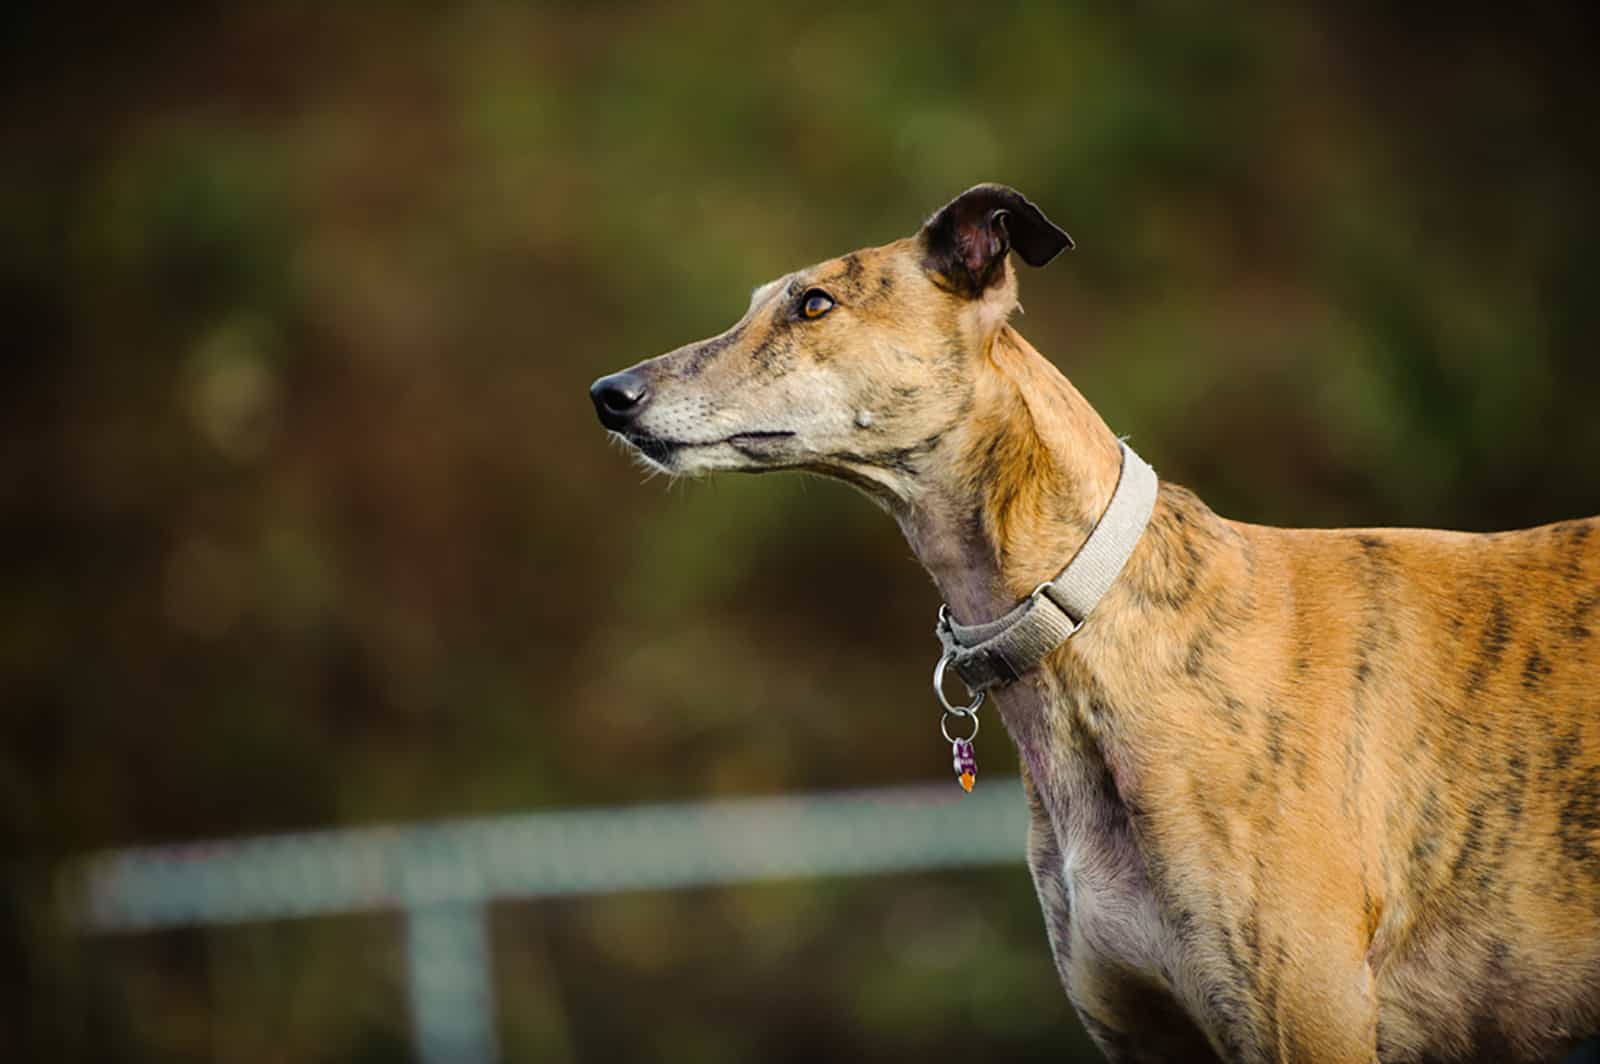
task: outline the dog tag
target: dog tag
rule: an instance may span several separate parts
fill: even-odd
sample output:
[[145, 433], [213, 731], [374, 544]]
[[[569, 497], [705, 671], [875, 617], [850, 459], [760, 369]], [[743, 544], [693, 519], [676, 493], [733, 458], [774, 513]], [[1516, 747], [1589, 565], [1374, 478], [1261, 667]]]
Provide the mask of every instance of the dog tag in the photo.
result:
[[960, 784], [966, 792], [971, 792], [975, 783], [977, 769], [974, 748], [970, 740], [957, 739], [952, 741], [953, 767]]

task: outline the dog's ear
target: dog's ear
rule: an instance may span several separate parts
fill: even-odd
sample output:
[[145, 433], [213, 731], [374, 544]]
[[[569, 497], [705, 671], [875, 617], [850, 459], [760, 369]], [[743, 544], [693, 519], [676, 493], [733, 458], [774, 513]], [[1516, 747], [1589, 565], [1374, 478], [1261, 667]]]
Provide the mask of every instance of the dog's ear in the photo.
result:
[[1074, 247], [1069, 235], [1051, 222], [1041, 210], [1012, 188], [997, 184], [980, 184], [961, 194], [934, 214], [922, 229], [921, 238], [926, 249], [924, 264], [952, 287], [975, 296], [1002, 277], [1005, 252], [1014, 249], [1029, 266], [1042, 267], [1062, 251]]

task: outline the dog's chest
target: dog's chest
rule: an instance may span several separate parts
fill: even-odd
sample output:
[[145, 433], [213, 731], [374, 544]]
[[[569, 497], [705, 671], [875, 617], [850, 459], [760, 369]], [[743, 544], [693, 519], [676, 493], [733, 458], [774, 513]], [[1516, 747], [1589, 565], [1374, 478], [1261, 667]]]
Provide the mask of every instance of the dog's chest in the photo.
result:
[[1099, 956], [1157, 976], [1166, 973], [1169, 942], [1144, 864], [1123, 811], [1081, 798], [1069, 800], [1064, 825], [1058, 827], [1062, 848], [1062, 870], [1070, 906], [1072, 926], [1078, 941]]
[[1162, 916], [1135, 833], [1130, 814], [1103, 762], [1092, 748], [1056, 753], [1045, 772], [1031, 770], [1041, 803], [1036, 813], [1048, 821], [1037, 828], [1049, 833], [1056, 845], [1034, 855], [1034, 860], [1052, 863], [1055, 867], [1034, 869], [1035, 874], [1053, 877], [1058, 885], [1056, 900], [1041, 896], [1042, 905], [1064, 905], [1065, 912], [1046, 912], [1053, 935], [1067, 939], [1057, 944], [1058, 957], [1112, 963], [1163, 980], [1169, 979], [1177, 944]]

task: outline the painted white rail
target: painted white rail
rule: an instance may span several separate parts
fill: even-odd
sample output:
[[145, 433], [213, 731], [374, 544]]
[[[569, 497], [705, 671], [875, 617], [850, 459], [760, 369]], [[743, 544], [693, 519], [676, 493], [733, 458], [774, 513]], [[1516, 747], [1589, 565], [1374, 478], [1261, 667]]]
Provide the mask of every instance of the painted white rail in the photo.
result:
[[59, 891], [66, 916], [82, 933], [127, 933], [197, 925], [292, 918], [402, 908], [407, 914], [410, 991], [420, 1060], [428, 1063], [485, 1064], [498, 1056], [485, 906], [493, 901], [676, 888], [809, 876], [854, 875], [1022, 861], [1027, 816], [1018, 782], [990, 782], [965, 797], [953, 783], [793, 797], [530, 813], [402, 826], [311, 832], [112, 851], [83, 858], [66, 872]]

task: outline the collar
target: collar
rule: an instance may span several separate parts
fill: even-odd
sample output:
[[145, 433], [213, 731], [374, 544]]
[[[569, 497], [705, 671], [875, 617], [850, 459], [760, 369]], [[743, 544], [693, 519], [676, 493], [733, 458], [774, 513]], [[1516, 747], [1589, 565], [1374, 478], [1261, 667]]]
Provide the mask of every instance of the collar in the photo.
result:
[[986, 623], [965, 626], [953, 620], [947, 605], [941, 605], [936, 632], [944, 649], [937, 673], [952, 665], [978, 698], [990, 687], [1008, 684], [1034, 668], [1048, 654], [1075, 634], [1123, 569], [1146, 528], [1156, 500], [1159, 483], [1153, 469], [1123, 442], [1121, 471], [1113, 496], [1087, 540], [1055, 579], [1042, 584], [1006, 615]]

